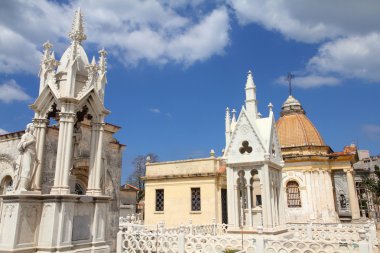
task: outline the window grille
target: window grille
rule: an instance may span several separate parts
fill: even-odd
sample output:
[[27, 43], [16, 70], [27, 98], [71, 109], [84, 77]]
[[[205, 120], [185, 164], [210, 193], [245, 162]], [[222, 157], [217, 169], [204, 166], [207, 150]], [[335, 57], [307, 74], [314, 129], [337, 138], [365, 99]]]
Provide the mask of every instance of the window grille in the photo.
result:
[[191, 188], [191, 210], [194, 211], [200, 211], [201, 209], [201, 203], [200, 188]]
[[299, 187], [298, 183], [295, 181], [291, 181], [287, 183], [286, 187], [287, 199], [288, 207], [301, 207], [301, 203]]
[[164, 211], [164, 190], [162, 189], [157, 189], [156, 192], [156, 211]]

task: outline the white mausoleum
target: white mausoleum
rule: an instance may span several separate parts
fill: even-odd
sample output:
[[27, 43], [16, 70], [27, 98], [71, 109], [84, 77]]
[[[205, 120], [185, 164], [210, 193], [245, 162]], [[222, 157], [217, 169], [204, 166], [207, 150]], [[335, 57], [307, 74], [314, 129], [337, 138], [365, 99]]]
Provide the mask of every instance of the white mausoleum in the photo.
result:
[[40, 72], [39, 96], [31, 106], [34, 112], [33, 122], [27, 125], [25, 132], [21, 131], [0, 136], [0, 178], [2, 192], [1, 201], [0, 240], [0, 252], [109, 252], [115, 249], [119, 214], [119, 195], [121, 163], [121, 157], [124, 145], [119, 144], [113, 136], [120, 128], [104, 122], [105, 116], [111, 112], [104, 107], [104, 99], [106, 80], [106, 53], [104, 49], [100, 51], [98, 61], [93, 57], [91, 63], [81, 43], [86, 39], [81, 11], [77, 10], [69, 37], [71, 42], [59, 61], [55, 59], [50, 42], [45, 43]]
[[227, 107], [226, 116], [226, 146], [223, 158], [226, 160], [228, 212], [228, 220], [229, 228], [234, 229], [244, 228], [246, 230], [250, 230], [255, 231], [263, 229], [264, 232], [276, 232], [282, 229], [285, 223], [284, 216], [284, 210], [283, 193], [281, 185], [283, 161], [276, 131], [276, 125], [272, 109], [272, 104], [269, 104], [269, 117], [262, 117], [257, 111], [256, 88], [251, 71], [249, 71], [245, 88], [246, 98], [245, 106], [243, 106], [237, 120], [234, 111], [231, 119], [229, 110]]

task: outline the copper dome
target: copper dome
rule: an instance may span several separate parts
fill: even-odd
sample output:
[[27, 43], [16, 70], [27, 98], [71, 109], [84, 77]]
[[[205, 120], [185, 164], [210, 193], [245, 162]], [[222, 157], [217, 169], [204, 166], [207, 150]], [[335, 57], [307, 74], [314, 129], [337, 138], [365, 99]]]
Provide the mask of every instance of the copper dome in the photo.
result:
[[280, 143], [282, 148], [290, 147], [309, 146], [326, 146], [321, 136], [318, 131], [312, 123], [307, 117], [301, 105], [297, 99], [290, 95], [283, 105], [282, 107], [281, 116], [277, 122], [277, 129]]

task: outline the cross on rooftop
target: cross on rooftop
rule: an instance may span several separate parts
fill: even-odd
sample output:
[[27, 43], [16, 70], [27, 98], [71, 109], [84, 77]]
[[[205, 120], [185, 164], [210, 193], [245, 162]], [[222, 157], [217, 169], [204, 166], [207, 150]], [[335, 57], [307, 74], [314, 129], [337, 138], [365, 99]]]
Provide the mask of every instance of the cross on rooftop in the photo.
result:
[[292, 95], [292, 89], [291, 82], [293, 78], [294, 80], [295, 76], [295, 75], [290, 72], [288, 72], [288, 74], [286, 78], [285, 79], [287, 82], [288, 80], [289, 88], [289, 95]]

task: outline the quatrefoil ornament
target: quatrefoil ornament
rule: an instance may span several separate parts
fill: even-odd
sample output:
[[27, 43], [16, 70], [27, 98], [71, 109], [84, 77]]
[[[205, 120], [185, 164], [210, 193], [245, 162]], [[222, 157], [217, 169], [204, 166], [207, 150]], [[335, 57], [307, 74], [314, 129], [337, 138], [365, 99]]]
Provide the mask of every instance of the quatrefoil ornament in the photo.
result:
[[249, 147], [249, 142], [247, 141], [243, 141], [242, 143], [242, 147], [239, 148], [239, 152], [242, 154], [247, 153], [245, 152], [250, 153], [251, 153], [253, 149], [250, 145]]

